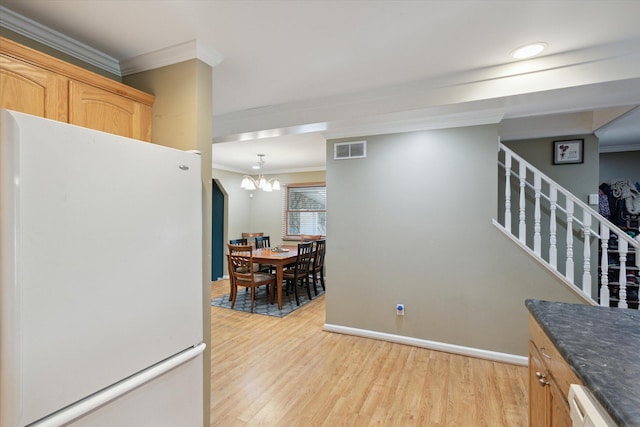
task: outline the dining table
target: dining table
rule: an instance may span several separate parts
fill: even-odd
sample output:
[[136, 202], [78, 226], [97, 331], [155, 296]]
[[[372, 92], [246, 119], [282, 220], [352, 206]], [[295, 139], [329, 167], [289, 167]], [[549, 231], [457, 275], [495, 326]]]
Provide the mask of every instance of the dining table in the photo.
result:
[[264, 264], [274, 266], [276, 269], [277, 296], [278, 308], [282, 310], [282, 304], [283, 272], [285, 266], [295, 263], [298, 255], [298, 249], [297, 245], [283, 245], [278, 247], [255, 249], [252, 252], [253, 259], [254, 263]]

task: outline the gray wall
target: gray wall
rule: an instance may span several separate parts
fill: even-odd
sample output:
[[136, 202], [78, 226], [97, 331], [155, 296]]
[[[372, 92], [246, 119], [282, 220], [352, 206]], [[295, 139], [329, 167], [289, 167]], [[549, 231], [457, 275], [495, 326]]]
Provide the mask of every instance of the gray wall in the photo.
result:
[[[497, 189], [497, 126], [489, 125], [454, 129], [352, 138], [351, 140], [368, 140], [367, 159], [332, 161], [333, 144], [347, 139], [329, 141], [327, 149], [328, 245], [326, 258], [328, 281], [327, 290], [326, 323], [525, 356], [527, 352], [527, 313], [523, 301], [528, 298], [579, 302], [576, 297], [493, 226], [492, 219], [496, 217]], [[395, 303], [406, 304], [406, 316], [398, 318], [395, 312]]]
[[633, 183], [640, 182], [640, 151], [630, 151], [628, 152], [606, 153], [600, 153], [600, 183], [622, 178], [629, 178]]
[[[598, 194], [599, 177], [599, 164], [598, 141], [594, 135], [575, 135], [558, 138], [547, 138], [512, 141], [503, 141], [504, 144], [552, 179], [560, 184], [584, 202], [588, 204], [588, 194]], [[584, 139], [584, 163], [580, 164], [552, 165], [553, 140]]]

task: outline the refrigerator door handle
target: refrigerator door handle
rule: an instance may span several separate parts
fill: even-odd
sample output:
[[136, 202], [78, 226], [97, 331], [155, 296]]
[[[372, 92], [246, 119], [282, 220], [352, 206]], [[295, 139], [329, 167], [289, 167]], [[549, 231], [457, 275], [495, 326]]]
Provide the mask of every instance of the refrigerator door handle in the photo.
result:
[[111, 401], [144, 384], [186, 362], [196, 357], [202, 353], [206, 347], [206, 343], [201, 343], [157, 364], [150, 367], [136, 374], [61, 410], [46, 417], [30, 425], [30, 427], [54, 427], [63, 425]]

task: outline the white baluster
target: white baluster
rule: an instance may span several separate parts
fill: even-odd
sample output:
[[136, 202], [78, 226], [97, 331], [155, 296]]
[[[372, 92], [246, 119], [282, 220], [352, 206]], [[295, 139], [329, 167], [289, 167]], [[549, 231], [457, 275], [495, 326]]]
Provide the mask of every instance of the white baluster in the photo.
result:
[[556, 213], [557, 205], [557, 188], [554, 184], [550, 184], [550, 239], [549, 258], [549, 262], [553, 269], [557, 269], [557, 244], [556, 237], [557, 231]]
[[525, 196], [526, 174], [526, 166], [524, 162], [520, 162], [519, 169], [520, 188], [519, 203], [519, 241], [526, 245], [526, 231]]
[[628, 243], [626, 240], [619, 238], [618, 245], [620, 266], [619, 275], [619, 299], [618, 308], [627, 308], [626, 293], [626, 265], [628, 249]]
[[541, 189], [541, 177], [539, 173], [535, 171], [534, 178], [534, 191], [535, 197], [534, 220], [534, 252], [536, 255], [541, 256], [541, 227], [540, 223], [541, 217], [540, 207]]
[[505, 152], [505, 224], [504, 224], [507, 231], [511, 234], [511, 192], [510, 181], [511, 174], [512, 158], [510, 153]]
[[584, 243], [583, 247], [584, 261], [583, 259], [584, 265], [582, 281], [582, 289], [585, 294], [591, 297], [591, 275], [590, 266], [591, 252], [590, 243], [591, 223], [592, 219], [591, 215], [588, 211], [584, 210], [583, 213], [583, 223]]
[[574, 283], [574, 273], [573, 250], [573, 218], [574, 208], [572, 200], [567, 199], [566, 202], [567, 227], [566, 234], [566, 270], [565, 275], [570, 282], [570, 283]]
[[601, 275], [600, 300], [600, 306], [609, 306], [609, 297], [610, 299], [608, 284], [609, 283], [608, 274], [609, 263], [608, 256], [608, 244], [610, 233], [609, 229], [605, 224], [601, 224], [600, 236], [601, 240], [601, 259], [600, 263]]

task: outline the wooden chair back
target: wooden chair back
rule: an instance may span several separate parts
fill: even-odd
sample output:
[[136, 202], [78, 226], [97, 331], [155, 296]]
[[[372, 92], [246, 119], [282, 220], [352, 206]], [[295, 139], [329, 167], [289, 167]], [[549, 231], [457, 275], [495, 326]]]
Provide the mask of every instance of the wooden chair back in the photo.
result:
[[298, 244], [298, 252], [296, 262], [293, 267], [295, 277], [297, 277], [308, 274], [310, 270], [310, 262], [312, 257], [313, 245], [313, 241]]
[[[251, 245], [246, 245], [246, 240], [244, 245], [227, 244], [228, 250], [227, 261], [228, 259], [228, 268], [230, 284], [230, 290], [231, 300], [234, 300], [237, 287], [235, 283], [236, 281], [236, 275], [234, 274], [236, 269], [232, 262], [231, 257], [232, 254], [250, 254], [252, 249]], [[243, 240], [241, 239], [235, 239], [238, 240]]]
[[254, 282], [253, 258], [251, 250], [251, 246], [236, 246], [243, 249], [231, 252], [230, 252], [229, 257], [231, 269], [231, 274], [233, 274], [235, 283], [238, 286], [252, 287]]
[[254, 238], [259, 236], [263, 236], [265, 234], [262, 232], [242, 232], [241, 234], [242, 238]]
[[326, 251], [326, 240], [322, 239], [315, 241], [315, 251], [313, 255], [313, 264], [312, 271], [319, 271], [323, 268], [324, 264], [324, 260]]
[[255, 239], [255, 245], [256, 249], [267, 248], [271, 247], [270, 240], [270, 236], [256, 236]]
[[259, 236], [263, 236], [265, 234], [262, 232], [242, 232], [241, 234], [242, 238], [248, 239], [247, 240], [247, 244], [253, 245], [255, 248], [255, 238]]
[[323, 239], [315, 241], [315, 250], [313, 254], [313, 258], [311, 270], [311, 274], [313, 281], [313, 285], [314, 291], [316, 295], [318, 294], [317, 289], [317, 283], [319, 278], [322, 289], [325, 290], [324, 271], [324, 262], [326, 250], [326, 240]]
[[322, 236], [320, 235], [315, 235], [301, 234], [300, 236], [300, 240], [303, 242], [312, 241], [316, 241], [322, 239]]
[[228, 254], [230, 275], [232, 275], [232, 285], [233, 289], [232, 294], [233, 295], [231, 308], [235, 308], [235, 303], [237, 296], [237, 286], [243, 286], [251, 289], [251, 312], [253, 312], [255, 298], [256, 288], [262, 285], [275, 285], [275, 277], [271, 275], [257, 272], [254, 269], [252, 246], [248, 245], [234, 245], [228, 244], [229, 256]]
[[310, 292], [309, 281], [310, 265], [313, 247], [313, 241], [298, 244], [298, 251], [295, 263], [287, 267], [287, 268], [283, 273], [283, 277], [287, 283], [287, 295], [291, 288], [294, 292], [297, 305], [300, 305], [300, 302], [297, 288], [298, 280], [302, 284], [306, 286], [307, 293], [309, 300], [313, 299]]
[[247, 239], [245, 238], [241, 238], [237, 239], [233, 239], [228, 242], [232, 245], [247, 245]]

